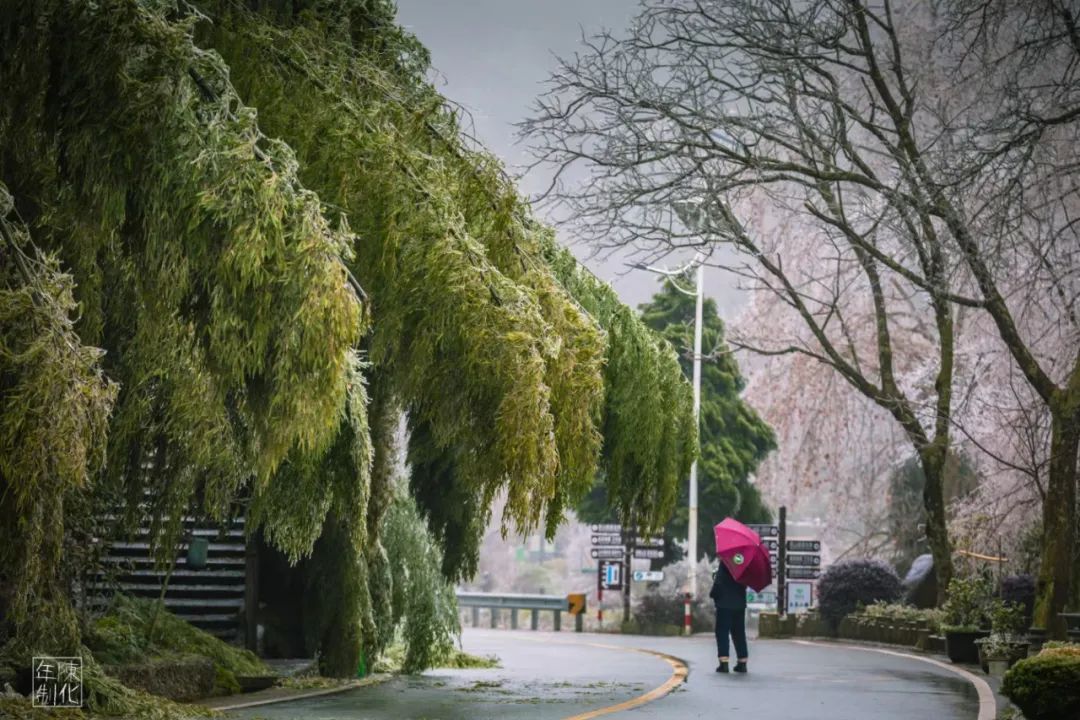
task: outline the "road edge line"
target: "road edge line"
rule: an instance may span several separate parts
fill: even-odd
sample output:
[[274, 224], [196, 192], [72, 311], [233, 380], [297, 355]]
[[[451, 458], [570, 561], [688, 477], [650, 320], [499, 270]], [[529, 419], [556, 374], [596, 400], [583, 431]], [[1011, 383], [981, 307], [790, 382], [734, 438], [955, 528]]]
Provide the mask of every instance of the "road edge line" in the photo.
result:
[[648, 655], [662, 659], [672, 667], [672, 675], [661, 685], [643, 694], [620, 703], [564, 718], [563, 720], [588, 720], [617, 712], [635, 709], [665, 697], [681, 685], [686, 682], [689, 671], [687, 663], [682, 659], [669, 654], [642, 648], [594, 643], [571, 642], [561, 643], [625, 652], [632, 652]]
[[937, 666], [966, 679], [975, 687], [979, 702], [977, 720], [994, 720], [997, 716], [997, 703], [992, 689], [984, 679], [963, 668], [928, 657], [876, 647], [869, 647], [843, 643], [814, 641], [810, 640], [794, 639], [793, 643], [826, 648], [831, 647], [880, 653], [924, 662]]

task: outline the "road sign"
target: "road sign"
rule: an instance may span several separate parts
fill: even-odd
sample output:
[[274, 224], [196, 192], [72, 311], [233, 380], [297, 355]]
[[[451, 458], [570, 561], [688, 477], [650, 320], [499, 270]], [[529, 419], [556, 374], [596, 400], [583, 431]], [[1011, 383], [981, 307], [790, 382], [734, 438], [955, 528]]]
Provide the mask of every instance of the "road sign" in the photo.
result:
[[633, 580], [637, 582], [661, 582], [664, 577], [663, 571], [643, 571], [639, 570], [633, 572]]
[[786, 557], [786, 562], [788, 566], [820, 567], [821, 563], [821, 559], [820, 555], [799, 554], [793, 554], [789, 553]]
[[790, 552], [820, 552], [821, 548], [821, 541], [813, 540], [786, 540], [786, 549]]
[[622, 538], [618, 535], [591, 535], [591, 545], [622, 546]]
[[820, 568], [802, 567], [788, 567], [786, 570], [786, 578], [790, 579], [815, 580], [819, 578], [821, 574]]
[[586, 613], [586, 595], [583, 593], [572, 593], [567, 595], [567, 599], [569, 608], [569, 613], [572, 615], [580, 615]]
[[623, 583], [623, 562], [619, 560], [601, 562], [599, 566], [599, 588], [602, 590], [621, 590]]
[[590, 527], [591, 531], [595, 533], [613, 533], [618, 534], [622, 532], [622, 525], [618, 524], [592, 524]]
[[779, 534], [779, 529], [777, 525], [749, 524], [748, 527], [756, 533], [762, 538], [771, 537], [777, 537]]
[[772, 553], [779, 550], [779, 541], [775, 539], [764, 539], [763, 543], [768, 550]]
[[617, 559], [622, 558], [624, 554], [624, 550], [619, 547], [600, 547], [598, 548], [592, 548], [590, 554], [593, 559]]
[[813, 583], [805, 581], [792, 581], [787, 584], [787, 611], [790, 613], [809, 609], [812, 605]]
[[633, 557], [639, 559], [661, 559], [665, 557], [665, 553], [662, 549], [650, 548], [635, 548], [633, 551]]

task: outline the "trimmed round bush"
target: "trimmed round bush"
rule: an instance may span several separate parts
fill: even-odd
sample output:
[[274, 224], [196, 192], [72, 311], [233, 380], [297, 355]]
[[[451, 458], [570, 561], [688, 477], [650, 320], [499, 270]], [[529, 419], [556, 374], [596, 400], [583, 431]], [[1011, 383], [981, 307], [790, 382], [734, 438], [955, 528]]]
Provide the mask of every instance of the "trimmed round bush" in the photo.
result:
[[1002, 693], [1019, 708], [1027, 720], [1061, 720], [1080, 717], [1080, 655], [1068, 648], [1054, 648], [1019, 662], [1005, 674], [1002, 686]]
[[880, 601], [895, 602], [902, 596], [902, 587], [900, 579], [894, 569], [880, 560], [856, 559], [837, 563], [829, 567], [820, 580], [817, 588], [820, 614], [835, 631], [843, 617], [858, 609]]

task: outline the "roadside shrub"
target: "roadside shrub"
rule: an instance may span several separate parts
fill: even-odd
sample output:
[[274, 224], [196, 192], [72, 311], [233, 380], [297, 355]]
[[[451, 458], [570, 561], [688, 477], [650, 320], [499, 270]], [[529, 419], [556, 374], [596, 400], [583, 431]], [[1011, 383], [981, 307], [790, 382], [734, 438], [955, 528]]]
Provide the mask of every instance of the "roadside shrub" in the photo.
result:
[[1045, 650], [1038, 655], [1018, 662], [1005, 674], [1001, 692], [1020, 709], [1027, 720], [1061, 720], [1080, 717], [1080, 653], [1073, 652], [1070, 648], [1061, 646]]
[[881, 601], [894, 603], [902, 594], [901, 580], [893, 569], [881, 561], [864, 559], [839, 562], [828, 568], [817, 585], [820, 614], [835, 632], [842, 618], [858, 609]]
[[943, 607], [944, 613], [944, 630], [971, 632], [977, 630], [987, 625], [992, 607], [992, 598], [991, 585], [988, 579], [978, 575], [966, 577], [954, 577], [949, 584], [947, 600]]
[[1003, 602], [1016, 604], [1024, 607], [1025, 630], [1031, 626], [1035, 601], [1036, 589], [1034, 577], [1028, 574], [1009, 575], [1002, 579], [999, 596]]

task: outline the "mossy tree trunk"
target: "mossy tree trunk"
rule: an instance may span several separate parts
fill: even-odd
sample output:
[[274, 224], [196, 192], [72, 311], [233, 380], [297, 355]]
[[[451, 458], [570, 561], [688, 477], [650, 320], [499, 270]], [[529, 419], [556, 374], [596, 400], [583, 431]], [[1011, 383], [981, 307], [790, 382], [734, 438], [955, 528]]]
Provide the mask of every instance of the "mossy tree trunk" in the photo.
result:
[[923, 502], [926, 515], [926, 537], [933, 558], [937, 585], [937, 601], [940, 606], [947, 598], [948, 586], [953, 576], [952, 550], [947, 531], [947, 516], [944, 498], [944, 483], [947, 453], [944, 445], [936, 443], [921, 450], [920, 457], [925, 479], [923, 494]]
[[1072, 588], [1075, 550], [1077, 493], [1076, 482], [1077, 457], [1080, 446], [1080, 394], [1073, 393], [1072, 403], [1052, 404], [1052, 421], [1051, 454], [1047, 489], [1043, 509], [1043, 545], [1042, 562], [1038, 579], [1034, 624], [1047, 629], [1051, 637], [1063, 639], [1065, 635], [1065, 625], [1059, 615], [1067, 606]]

